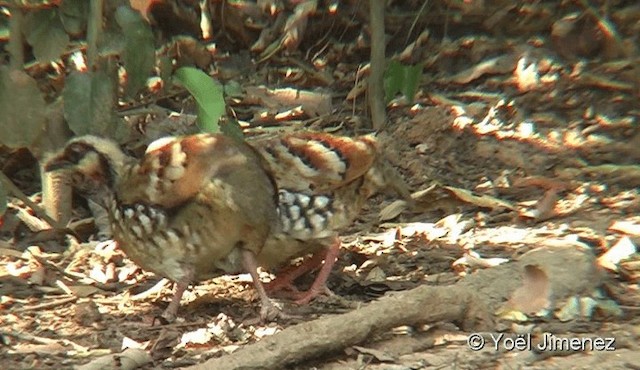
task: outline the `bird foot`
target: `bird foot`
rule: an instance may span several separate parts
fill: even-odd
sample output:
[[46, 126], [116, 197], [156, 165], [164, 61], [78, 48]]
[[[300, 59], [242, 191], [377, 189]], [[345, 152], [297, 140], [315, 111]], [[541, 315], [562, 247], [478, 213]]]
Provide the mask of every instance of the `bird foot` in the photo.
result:
[[152, 321], [151, 327], [152, 326], [162, 326], [167, 325], [172, 323], [176, 320], [176, 316], [174, 315], [167, 314], [166, 310], [163, 314], [159, 315], [155, 315]]
[[160, 325], [167, 325], [172, 323], [176, 321], [177, 317], [178, 305], [174, 304], [172, 300], [169, 305], [161, 315], [156, 315], [153, 320], [152, 326], [156, 326], [156, 322]]
[[336, 295], [328, 287], [324, 286], [316, 289], [312, 288], [303, 292], [297, 291], [299, 292], [289, 292], [291, 300], [292, 298], [295, 304], [300, 305], [305, 305], [311, 302], [312, 300], [321, 295], [332, 296]]
[[284, 319], [288, 317], [282, 310], [279, 306], [275, 304], [271, 299], [267, 301], [263, 301], [261, 306], [260, 313], [260, 318], [262, 322], [270, 322], [274, 321], [279, 318]]
[[300, 293], [299, 289], [295, 286], [292, 280], [287, 277], [278, 276], [273, 280], [264, 284], [265, 290], [271, 293], [283, 293], [283, 295], [288, 296], [289, 292], [295, 294]]
[[156, 316], [153, 321], [154, 325], [157, 319], [161, 325], [166, 325], [172, 323], [177, 319], [177, 315], [180, 305], [180, 301], [184, 292], [188, 287], [188, 280], [176, 283], [175, 290], [171, 301], [165, 310], [160, 316]]
[[307, 304], [319, 295], [334, 296], [336, 295], [326, 286], [315, 289], [310, 289], [306, 291], [300, 291], [292, 282], [288, 282], [276, 279], [271, 283], [276, 282], [272, 286], [270, 282], [265, 285], [266, 290], [270, 292], [272, 296], [276, 296], [294, 301], [295, 304], [299, 305], [303, 305]]

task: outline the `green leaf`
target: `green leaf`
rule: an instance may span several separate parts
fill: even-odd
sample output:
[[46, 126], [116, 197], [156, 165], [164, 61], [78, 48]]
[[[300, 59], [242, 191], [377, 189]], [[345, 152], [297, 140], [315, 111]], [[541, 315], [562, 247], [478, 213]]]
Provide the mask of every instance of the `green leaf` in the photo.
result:
[[231, 98], [235, 97], [240, 98], [244, 96], [245, 94], [240, 83], [234, 80], [230, 81], [224, 85], [224, 95]]
[[154, 38], [149, 24], [141, 17], [140, 13], [127, 6], [120, 6], [116, 11], [115, 16], [117, 23], [122, 28], [125, 44], [123, 55], [124, 66], [127, 71], [128, 80], [126, 88], [126, 92], [128, 96], [133, 96], [144, 86], [155, 64], [155, 55]]
[[60, 19], [67, 33], [77, 36], [81, 35], [86, 29], [89, 10], [89, 2], [85, 0], [63, 0], [59, 7], [60, 15]]
[[10, 70], [5, 67], [0, 67], [0, 126], [2, 130], [0, 137], [0, 143], [12, 148], [27, 147], [33, 142], [40, 133], [45, 122], [45, 102], [35, 80], [23, 71], [17, 70]]
[[47, 9], [29, 13], [26, 17], [26, 21], [24, 25], [23, 31], [29, 44], [33, 47], [33, 52], [37, 60], [45, 63], [59, 58], [66, 48], [69, 42], [69, 37], [65, 31], [56, 9]]
[[102, 71], [83, 73], [77, 71], [72, 73], [67, 77], [63, 91], [64, 107], [64, 115], [72, 131], [77, 135], [91, 134], [112, 137], [115, 130], [113, 110], [115, 96], [114, 84], [112, 79], [107, 73]]
[[189, 91], [196, 101], [198, 110], [198, 123], [201, 131], [211, 133], [219, 132], [218, 121], [225, 111], [225, 103], [223, 95], [223, 89], [220, 83], [215, 80], [199, 69], [191, 67], [182, 67], [175, 72], [175, 78]]
[[388, 102], [399, 92], [400, 92], [403, 80], [403, 75], [401, 71], [401, 66], [399, 62], [392, 60], [387, 67], [385, 72], [384, 79], [385, 101]]
[[230, 118], [222, 121], [220, 125], [220, 131], [224, 134], [234, 139], [239, 142], [244, 142], [244, 134], [240, 125], [236, 118]]
[[412, 65], [404, 65], [398, 61], [392, 60], [389, 64], [385, 73], [384, 81], [385, 95], [385, 100], [388, 102], [394, 98], [397, 93], [402, 93], [410, 102], [413, 100], [419, 84], [422, 70], [422, 64]]

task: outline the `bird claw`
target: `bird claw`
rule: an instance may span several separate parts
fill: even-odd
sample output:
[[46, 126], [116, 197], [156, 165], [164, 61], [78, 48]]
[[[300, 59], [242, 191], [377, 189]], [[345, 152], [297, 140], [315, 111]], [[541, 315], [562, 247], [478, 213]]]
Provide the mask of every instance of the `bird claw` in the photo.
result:
[[274, 321], [279, 318], [284, 319], [288, 318], [288, 315], [285, 314], [280, 307], [273, 302], [274, 301], [269, 300], [268, 303], [263, 301], [260, 311], [260, 318], [262, 322], [270, 322]]
[[277, 279], [269, 283], [265, 284], [265, 288], [273, 294], [278, 294], [278, 296], [293, 300], [294, 303], [298, 305], [306, 305], [319, 295], [326, 295], [331, 297], [336, 295], [328, 287], [324, 286], [317, 289], [311, 288], [306, 291], [300, 291], [293, 283], [293, 282], [285, 278], [286, 279]]
[[326, 295], [330, 297], [336, 295], [328, 287], [324, 286], [319, 289], [310, 289], [304, 292], [300, 292], [294, 303], [298, 305], [305, 305], [311, 302], [315, 298], [320, 295]]
[[161, 325], [167, 325], [172, 323], [176, 321], [177, 317], [177, 306], [172, 304], [170, 304], [160, 316], [156, 315], [153, 320], [152, 325], [153, 326], [155, 326], [157, 320], [160, 326]]
[[151, 327], [152, 326], [161, 326], [168, 325], [172, 323], [176, 320], [176, 316], [175, 315], [173, 316], [167, 315], [166, 311], [161, 315], [157, 315], [153, 318]]

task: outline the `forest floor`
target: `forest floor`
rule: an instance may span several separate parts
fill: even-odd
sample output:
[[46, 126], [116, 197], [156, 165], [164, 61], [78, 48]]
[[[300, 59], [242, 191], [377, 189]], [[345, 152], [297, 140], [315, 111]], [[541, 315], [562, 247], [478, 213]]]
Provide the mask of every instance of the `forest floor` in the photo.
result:
[[[33, 231], [24, 225], [27, 218], [36, 218], [14, 203], [3, 219], [0, 261], [0, 362], [3, 368], [101, 368], [94, 359], [108, 357], [107, 368], [168, 369], [193, 366], [238, 350], [249, 354], [256, 343], [308, 322], [356, 312], [386, 296], [402, 295], [407, 307], [413, 305], [411, 291], [422, 286], [450, 288], [451, 300], [443, 301], [441, 309], [455, 311], [457, 289], [475, 276], [479, 296], [489, 288], [501, 297], [485, 297], [488, 321], [479, 326], [456, 319], [418, 323], [403, 321], [404, 309], [386, 312], [398, 325], [371, 327], [367, 339], [350, 339], [337, 332], [332, 347], [310, 346], [294, 361], [283, 360], [264, 367], [295, 369], [475, 369], [479, 368], [562, 369], [640, 369], [640, 294], [638, 287], [640, 260], [636, 251], [640, 236], [640, 129], [639, 66], [637, 58], [612, 58], [599, 48], [590, 59], [578, 60], [584, 50], [568, 50], [572, 45], [585, 43], [562, 36], [464, 37], [445, 43], [434, 42], [414, 46], [428, 51], [418, 92], [411, 103], [399, 98], [388, 106], [388, 124], [379, 135], [386, 155], [402, 173], [414, 193], [415, 205], [411, 207], [386, 194], [372, 198], [356, 223], [342, 233], [342, 251], [327, 284], [336, 296], [319, 297], [308, 305], [298, 306], [285, 299], [278, 301], [290, 318], [262, 324], [258, 319], [259, 302], [248, 275], [225, 276], [194, 285], [183, 298], [177, 322], [169, 325], [153, 324], [171, 297], [171, 285], [136, 267], [113, 243], [95, 241], [97, 232], [91, 215], [77, 211], [82, 238]], [[262, 64], [252, 80], [243, 82], [243, 89], [253, 89], [252, 101], [239, 103], [237, 108], [252, 125], [249, 134], [294, 127], [353, 135], [366, 131], [365, 93], [356, 91], [357, 62], [332, 64], [333, 75], [343, 79], [324, 87], [322, 96], [308, 85], [297, 86], [315, 99], [332, 96], [330, 106], [302, 107], [308, 118], [301, 120], [291, 110], [291, 102], [276, 99], [256, 86], [269, 85], [267, 77], [291, 58]], [[549, 252], [537, 265], [541, 275], [524, 267], [511, 270], [512, 278], [488, 279], [481, 272], [512, 265], [532, 251], [571, 248], [590, 257], [586, 260], [566, 261], [562, 270], [545, 269], [559, 255]], [[546, 332], [564, 338], [613, 338], [612, 348], [541, 351], [509, 347], [519, 339], [539, 342]], [[35, 167], [26, 167], [12, 177], [28, 195], [37, 192], [38, 183]], [[471, 350], [468, 338], [480, 330], [487, 344], [483, 350]], [[140, 367], [107, 356], [127, 348], [141, 349], [126, 355]], [[287, 119], [256, 122], [267, 105], [269, 118], [285, 111]], [[630, 27], [636, 18], [618, 18], [617, 27]], [[492, 340], [505, 333], [496, 349]], [[584, 276], [581, 263], [593, 267]], [[430, 310], [440, 302], [430, 302], [423, 307]]]

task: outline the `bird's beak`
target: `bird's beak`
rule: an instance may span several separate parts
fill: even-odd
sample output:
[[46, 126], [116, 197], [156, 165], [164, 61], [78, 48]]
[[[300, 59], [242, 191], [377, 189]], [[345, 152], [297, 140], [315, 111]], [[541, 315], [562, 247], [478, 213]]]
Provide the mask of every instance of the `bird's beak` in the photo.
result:
[[47, 161], [44, 167], [45, 172], [48, 172], [55, 171], [67, 168], [73, 165], [73, 163], [67, 159], [64, 155], [61, 155], [53, 157]]

